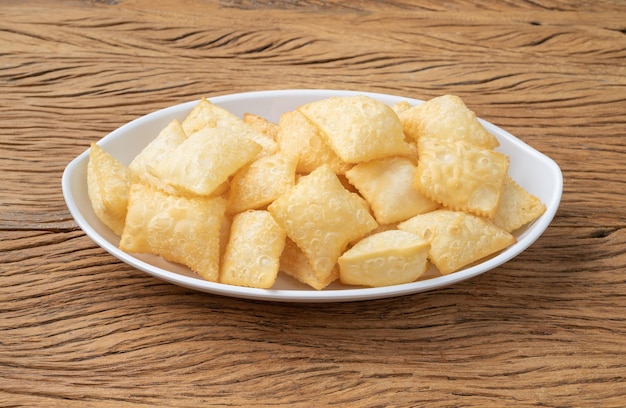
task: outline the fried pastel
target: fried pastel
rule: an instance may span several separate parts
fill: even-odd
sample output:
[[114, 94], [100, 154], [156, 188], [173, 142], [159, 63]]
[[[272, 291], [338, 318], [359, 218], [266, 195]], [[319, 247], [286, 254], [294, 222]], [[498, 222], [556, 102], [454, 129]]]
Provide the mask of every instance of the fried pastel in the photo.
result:
[[358, 164], [346, 172], [346, 177], [369, 203], [376, 219], [379, 224], [388, 224], [403, 221], [415, 215], [431, 211], [438, 207], [438, 204], [423, 195], [412, 186], [412, 182], [415, 177], [416, 167], [408, 158], [395, 156], [366, 162]]
[[259, 154], [262, 155], [270, 155], [276, 153], [277, 149], [277, 144], [272, 138], [257, 130], [229, 111], [219, 106], [212, 103], [204, 97], [198, 103], [183, 120], [182, 126], [186, 134], [190, 136], [194, 133], [206, 127], [213, 128], [221, 128], [228, 129], [230, 133], [243, 135], [253, 140], [263, 147]]
[[275, 221], [269, 212], [262, 210], [255, 210], [240, 213], [234, 216], [231, 228], [230, 236], [223, 259], [220, 274], [220, 282], [233, 285], [260, 288], [270, 288], [274, 285], [279, 269], [279, 260], [285, 244], [286, 235], [284, 231]]
[[129, 197], [128, 213], [119, 246], [123, 250], [128, 252], [156, 254], [169, 261], [185, 265], [208, 281], [217, 281], [219, 277], [220, 228], [222, 224], [227, 201], [221, 197], [214, 198], [200, 197], [187, 197], [171, 195], [148, 185], [136, 183], [131, 186]]
[[508, 176], [505, 180], [502, 195], [498, 209], [493, 220], [494, 224], [507, 231], [512, 232], [534, 220], [541, 216], [546, 211], [546, 207], [541, 200], [527, 191]]
[[305, 253], [312, 267], [320, 280], [331, 274], [338, 258], [350, 242], [366, 234], [378, 225], [362, 201], [356, 194], [347, 192], [329, 166], [325, 165], [318, 168], [308, 175], [301, 177], [296, 185], [269, 205], [268, 209], [287, 234]]
[[322, 136], [327, 143], [344, 162], [351, 163], [356, 163], [393, 155], [404, 155], [409, 154], [410, 150], [405, 142], [402, 124], [393, 109], [381, 101], [361, 95], [342, 97], [332, 97], [307, 104], [297, 109], [319, 129]]
[[338, 259], [340, 271], [339, 276], [340, 281], [345, 284], [378, 287], [395, 285], [413, 282], [419, 278], [428, 268], [428, 255], [429, 243], [418, 235], [410, 232], [399, 230], [387, 230], [364, 238], [342, 254]]
[[149, 143], [130, 163], [129, 168], [131, 170], [133, 182], [139, 182], [151, 185], [161, 189], [171, 194], [175, 194], [175, 189], [152, 174], [149, 169], [155, 167], [168, 153], [172, 151], [186, 140], [187, 136], [183, 129], [179, 120], [175, 119], [168, 124], [165, 128], [163, 128], [156, 138]]
[[444, 275], [457, 271], [463, 267], [495, 253], [515, 243], [515, 237], [484, 218], [458, 211], [453, 211], [445, 209], [439, 209], [425, 214], [421, 214], [399, 224], [398, 228], [418, 235], [430, 243], [429, 259], [438, 269]]
[[324, 164], [328, 164], [336, 174], [343, 174], [351, 165], [341, 160], [333, 150], [329, 147], [320, 134], [318, 128], [311, 123], [299, 112], [296, 110], [283, 113], [279, 120], [277, 134], [277, 140], [281, 154], [298, 158], [296, 172], [303, 174], [307, 174]]
[[317, 290], [322, 290], [339, 277], [339, 269], [337, 263], [333, 268], [330, 273], [319, 273], [315, 271], [311, 265], [307, 256], [291, 239], [286, 238], [285, 245], [280, 258], [280, 271]]
[[499, 143], [497, 139], [484, 128], [475, 115], [458, 96], [450, 95], [444, 95], [429, 100], [421, 104], [399, 112], [399, 116], [402, 123], [405, 134], [413, 139], [428, 138], [451, 141], [464, 141], [483, 148], [490, 149], [497, 147]]
[[178, 190], [185, 193], [202, 196], [210, 195], [232, 175], [238, 170], [256, 157], [262, 147], [251, 139], [244, 135], [232, 132], [225, 128], [203, 128], [189, 136], [185, 141], [163, 157], [153, 170], [162, 181], [173, 186]]
[[279, 154], [270, 156], [264, 156], [247, 165], [236, 173], [232, 179], [230, 185], [228, 212], [237, 213], [247, 210], [263, 208], [289, 189], [295, 185], [295, 173], [297, 158], [289, 157]]
[[480, 148], [463, 141], [437, 141], [429, 139], [423, 139], [418, 142], [419, 156], [417, 170], [413, 186], [424, 195], [450, 209], [470, 212], [477, 215], [492, 218], [497, 211], [504, 181], [507, 175], [509, 159], [506, 155], [493, 150]]
[[117, 235], [121, 235], [123, 229], [127, 211], [128, 197], [131, 181], [131, 174], [128, 168], [95, 143], [91, 143], [87, 169], [87, 180], [88, 194], [96, 217]]

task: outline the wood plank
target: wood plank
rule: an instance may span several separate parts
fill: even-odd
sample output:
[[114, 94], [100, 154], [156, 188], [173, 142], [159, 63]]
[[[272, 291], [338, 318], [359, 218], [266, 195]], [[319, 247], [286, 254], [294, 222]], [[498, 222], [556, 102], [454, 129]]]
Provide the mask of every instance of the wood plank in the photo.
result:
[[[325, 406], [584, 406], [621, 407], [626, 396], [626, 318], [626, 260], [624, 130], [626, 123], [626, 48], [624, 42], [626, 11], [621, 1], [602, 0], [587, 4], [562, 0], [506, 2], [461, 0], [445, 2], [373, 1], [155, 1], [40, 1], [3, 1], [0, 12], [0, 175], [3, 180], [0, 209], [0, 406]], [[564, 197], [551, 227], [525, 253], [493, 271], [442, 290], [376, 301], [330, 304], [287, 304], [242, 300], [204, 294], [162, 282], [120, 262], [95, 245], [76, 225], [66, 208], [60, 188], [62, 171], [69, 161], [112, 130], [144, 114], [182, 102], [236, 92], [293, 88], [358, 89], [424, 99], [447, 93], [459, 94], [479, 116], [500, 126], [556, 160], [564, 174]]]

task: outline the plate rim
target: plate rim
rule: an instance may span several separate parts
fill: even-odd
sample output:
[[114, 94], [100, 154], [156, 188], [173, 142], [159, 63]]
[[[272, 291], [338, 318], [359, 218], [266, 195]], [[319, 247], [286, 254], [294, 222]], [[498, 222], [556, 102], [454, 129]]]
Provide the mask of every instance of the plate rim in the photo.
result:
[[[62, 191], [67, 206], [76, 223], [92, 241], [119, 260], [154, 277], [175, 285], [202, 292], [231, 297], [267, 301], [316, 303], [321, 302], [348, 302], [381, 299], [419, 293], [446, 287], [490, 271], [511, 260], [530, 247], [546, 230], [555, 216], [561, 201], [563, 185], [563, 178], [561, 170], [555, 161], [500, 127], [481, 118], [477, 118], [485, 128], [499, 138], [500, 134], [510, 142], [542, 162], [551, 169], [550, 173], [554, 189], [549, 201], [545, 202], [546, 212], [539, 218], [530, 224], [531, 232], [525, 235], [512, 246], [485, 261], [451, 274], [399, 285], [371, 288], [358, 287], [345, 289], [320, 290], [278, 289], [264, 289], [243, 287], [207, 281], [199, 277], [190, 277], [159, 267], [118, 249], [99, 233], [86, 219], [77, 205], [74, 197], [72, 182], [78, 167], [88, 159], [89, 147], [68, 163], [62, 174]], [[256, 97], [268, 98], [299, 96], [314, 98], [326, 97], [331, 94], [341, 96], [360, 94], [380, 99], [401, 99], [413, 104], [423, 103], [423, 100], [398, 95], [350, 90], [316, 89], [285, 89], [281, 90], [255, 91], [211, 96], [206, 98], [218, 105]], [[135, 118], [110, 132], [95, 143], [100, 144], [111, 140], [128, 129], [164, 115], [194, 106], [200, 100], [194, 100], [166, 107]]]

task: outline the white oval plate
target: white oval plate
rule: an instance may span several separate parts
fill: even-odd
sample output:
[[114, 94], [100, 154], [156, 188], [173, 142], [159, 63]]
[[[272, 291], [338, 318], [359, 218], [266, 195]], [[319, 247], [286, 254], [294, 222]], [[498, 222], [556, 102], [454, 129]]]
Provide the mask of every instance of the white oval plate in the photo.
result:
[[[98, 245], [122, 261], [153, 276], [174, 284], [204, 292], [241, 298], [290, 302], [336, 302], [369, 300], [417, 293], [444, 287], [484, 273], [512, 259], [530, 246], [546, 229], [556, 213], [562, 194], [562, 175], [559, 167], [554, 161], [493, 124], [480, 120], [486, 129], [497, 137], [501, 144], [497, 149], [510, 157], [510, 176], [526, 189], [544, 202], [548, 209], [540, 218], [515, 233], [518, 242], [497, 255], [481, 263], [445, 276], [434, 275], [432, 269], [424, 279], [412, 283], [379, 288], [364, 288], [347, 286], [336, 283], [321, 291], [314, 290], [283, 274], [279, 274], [277, 281], [272, 289], [260, 289], [241, 287], [205, 281], [184, 266], [165, 261], [156, 256], [125, 253], [118, 249], [119, 238], [100, 222], [94, 213], [87, 193], [87, 177], [88, 149], [72, 161], [65, 169], [62, 181], [62, 187], [67, 206], [78, 225]], [[354, 91], [320, 90], [278, 90], [235, 94], [210, 98], [211, 102], [221, 106], [241, 117], [245, 113], [256, 114], [276, 123], [282, 113], [309, 102], [333, 96], [367, 95], [391, 105], [403, 100], [416, 105], [423, 101], [398, 96]], [[198, 101], [192, 101], [160, 110], [134, 120], [110, 133], [98, 142], [100, 146], [126, 165], [174, 118], [182, 120]]]

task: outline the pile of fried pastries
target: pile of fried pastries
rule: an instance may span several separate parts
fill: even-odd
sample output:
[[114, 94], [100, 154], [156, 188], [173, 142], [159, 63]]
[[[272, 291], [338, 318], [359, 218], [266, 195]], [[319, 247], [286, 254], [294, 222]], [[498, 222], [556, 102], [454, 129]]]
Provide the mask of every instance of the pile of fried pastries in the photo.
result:
[[149, 253], [186, 266], [207, 281], [257, 288], [271, 288], [282, 272], [319, 291], [335, 281], [360, 287], [379, 287], [413, 282], [424, 277], [432, 264], [440, 275], [449, 274], [486, 259], [517, 242], [513, 233], [545, 213], [545, 205], [508, 176], [509, 157], [495, 150], [499, 144], [458, 96], [444, 95], [414, 106], [404, 101], [391, 106], [365, 95], [323, 98], [282, 114], [277, 124], [250, 112], [241, 118], [204, 98], [181, 120], [173, 120], [126, 166], [96, 144], [91, 144], [87, 176], [88, 193], [96, 216], [119, 237], [119, 248], [129, 253]]

